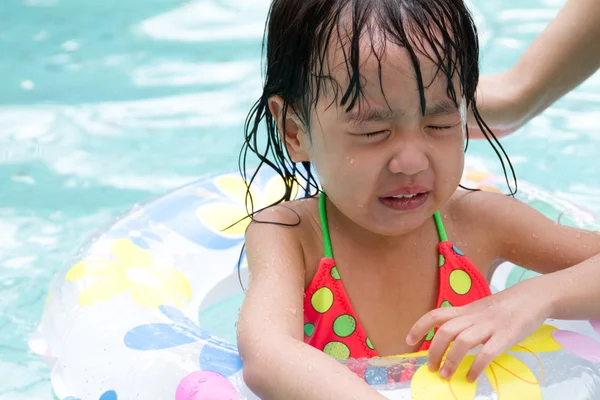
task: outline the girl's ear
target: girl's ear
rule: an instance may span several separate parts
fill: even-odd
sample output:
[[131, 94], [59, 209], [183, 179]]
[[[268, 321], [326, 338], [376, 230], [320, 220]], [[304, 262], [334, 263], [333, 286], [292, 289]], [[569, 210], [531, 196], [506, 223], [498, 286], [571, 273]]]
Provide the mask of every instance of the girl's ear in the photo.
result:
[[293, 162], [298, 163], [296, 162], [310, 161], [308, 155], [308, 138], [306, 130], [300, 119], [291, 107], [288, 104], [285, 120], [285, 132], [284, 129], [284, 121], [283, 117], [284, 103], [284, 99], [280, 96], [273, 96], [268, 100], [269, 109], [275, 120], [280, 135]]

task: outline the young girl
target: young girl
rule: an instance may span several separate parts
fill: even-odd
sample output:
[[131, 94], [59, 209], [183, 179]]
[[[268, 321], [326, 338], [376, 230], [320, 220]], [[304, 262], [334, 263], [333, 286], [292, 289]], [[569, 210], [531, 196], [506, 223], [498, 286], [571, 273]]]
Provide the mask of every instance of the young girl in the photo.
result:
[[[374, 357], [429, 350], [428, 367], [450, 378], [468, 350], [483, 345], [466, 378], [474, 380], [490, 361], [530, 334], [547, 318], [600, 318], [600, 235], [558, 225], [509, 196], [457, 189], [463, 172], [467, 109], [471, 110], [486, 133], [475, 104], [475, 91], [479, 77], [477, 33], [462, 0], [273, 0], [268, 23], [266, 81], [262, 95], [248, 119], [241, 164], [244, 177], [248, 150], [281, 175], [287, 189], [280, 203], [254, 214], [246, 235], [247, 256], [251, 279], [239, 318], [238, 333], [246, 384], [262, 399], [377, 399], [383, 397], [336, 360], [347, 358]], [[506, 260], [544, 274], [491, 296], [488, 281], [496, 266]], [[291, 201], [300, 175], [308, 183], [306, 199]], [[266, 138], [259, 136], [261, 122], [266, 122]], [[319, 178], [318, 196], [310, 191], [317, 187], [312, 170]]]

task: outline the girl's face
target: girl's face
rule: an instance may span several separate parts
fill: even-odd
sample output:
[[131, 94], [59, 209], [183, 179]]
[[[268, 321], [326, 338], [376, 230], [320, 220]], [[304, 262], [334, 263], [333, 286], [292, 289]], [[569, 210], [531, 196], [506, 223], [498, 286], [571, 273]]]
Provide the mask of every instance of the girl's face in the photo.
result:
[[[457, 188], [463, 172], [465, 119], [463, 105], [457, 108], [447, 94], [447, 79], [425, 55], [418, 56], [425, 90], [426, 108], [423, 116], [415, 72], [407, 50], [389, 44], [381, 61], [381, 82], [379, 76], [377, 59], [368, 51], [363, 52], [365, 59], [361, 60], [361, 73], [363, 80], [363, 94], [360, 105], [348, 112], [330, 95], [324, 94], [312, 114], [310, 136], [300, 141], [300, 151], [314, 166], [323, 188], [334, 205], [350, 220], [368, 230], [381, 235], [399, 235], [418, 228], [446, 202]], [[332, 75], [343, 89], [348, 87], [348, 76], [342, 53], [337, 52], [328, 65], [341, 66], [332, 70]], [[460, 99], [458, 76], [453, 84]]]

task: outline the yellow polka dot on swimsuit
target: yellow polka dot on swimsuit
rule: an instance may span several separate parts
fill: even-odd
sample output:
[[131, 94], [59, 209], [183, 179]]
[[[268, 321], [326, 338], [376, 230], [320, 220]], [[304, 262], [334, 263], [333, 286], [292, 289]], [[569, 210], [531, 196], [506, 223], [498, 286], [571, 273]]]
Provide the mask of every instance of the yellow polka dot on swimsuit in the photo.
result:
[[[327, 223], [326, 210], [326, 197], [323, 193], [318, 201], [322, 224], [325, 256], [321, 260], [315, 275], [305, 291], [304, 310], [304, 341], [316, 348], [337, 359], [356, 358], [370, 358], [378, 356], [375, 345], [367, 335], [355, 313], [343, 285], [343, 275], [335, 264]], [[437, 307], [461, 306], [491, 294], [487, 281], [461, 250], [452, 245], [448, 240], [439, 212], [435, 212], [434, 217], [440, 239], [438, 246], [438, 268], [440, 276]], [[428, 350], [435, 333], [436, 328], [427, 334], [420, 350]]]
[[313, 307], [317, 312], [321, 313], [325, 313], [330, 309], [333, 304], [334, 299], [332, 290], [327, 287], [322, 287], [315, 291], [315, 292], [311, 297], [311, 303]]
[[468, 293], [471, 287], [472, 283], [471, 278], [468, 273], [461, 269], [456, 269], [451, 272], [449, 278], [449, 284], [452, 290], [456, 293], [460, 295], [464, 295]]
[[350, 350], [347, 345], [341, 342], [337, 341], [327, 343], [322, 350], [327, 354], [339, 360], [342, 360], [350, 357]]

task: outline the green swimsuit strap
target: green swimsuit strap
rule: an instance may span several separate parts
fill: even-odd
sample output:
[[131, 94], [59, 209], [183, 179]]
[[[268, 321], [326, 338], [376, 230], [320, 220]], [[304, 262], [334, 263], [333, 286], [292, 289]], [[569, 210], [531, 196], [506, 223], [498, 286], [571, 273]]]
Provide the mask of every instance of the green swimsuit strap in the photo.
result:
[[333, 258], [332, 249], [327, 218], [326, 205], [326, 194], [323, 192], [321, 192], [319, 200], [319, 210], [321, 223], [322, 227], [324, 246], [324, 253], [326, 258]]
[[444, 225], [439, 210], [434, 213], [434, 217], [439, 237], [441, 242], [448, 241], [448, 239]]

